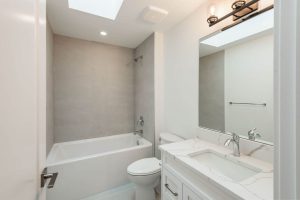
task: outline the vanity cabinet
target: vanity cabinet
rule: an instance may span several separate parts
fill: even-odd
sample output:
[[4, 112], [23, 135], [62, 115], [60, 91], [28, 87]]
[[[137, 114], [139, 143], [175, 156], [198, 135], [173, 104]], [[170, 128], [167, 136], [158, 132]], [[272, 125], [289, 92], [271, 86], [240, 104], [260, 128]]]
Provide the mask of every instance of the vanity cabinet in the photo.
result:
[[176, 179], [176, 175], [173, 175], [170, 171], [165, 168], [163, 168], [162, 177], [162, 183], [163, 200], [205, 200], [208, 198], [202, 198], [199, 196], [194, 192], [187, 186], [177, 178]]
[[161, 187], [162, 195], [162, 200], [220, 200], [218, 199], [227, 200], [240, 200], [242, 199], [227, 191], [225, 191], [208, 180], [208, 178], [195, 173], [190, 169], [181, 163], [177, 161], [175, 157], [166, 153], [162, 153], [162, 182]]
[[168, 144], [160, 146], [162, 163], [161, 178], [161, 194], [162, 200], [251, 200], [259, 200], [264, 199], [269, 200], [273, 200], [273, 168], [272, 164], [242, 154], [241, 157], [234, 157], [229, 150], [223, 147], [197, 139], [192, 139], [181, 142]]
[[183, 200], [205, 200], [205, 199], [200, 197], [194, 192], [186, 186], [184, 184], [183, 186]]
[[166, 169], [163, 169], [162, 178], [163, 186], [162, 184], [163, 189], [162, 187], [163, 196], [162, 194], [164, 200], [182, 200], [182, 183], [170, 172]]

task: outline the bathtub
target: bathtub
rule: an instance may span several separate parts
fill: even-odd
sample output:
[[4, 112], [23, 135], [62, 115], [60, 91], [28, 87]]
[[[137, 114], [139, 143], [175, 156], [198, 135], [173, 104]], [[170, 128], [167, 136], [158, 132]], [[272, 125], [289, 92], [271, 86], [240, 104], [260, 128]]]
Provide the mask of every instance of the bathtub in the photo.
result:
[[127, 166], [131, 163], [139, 159], [153, 156], [152, 155], [152, 143], [137, 135], [131, 133], [118, 135], [84, 140], [60, 143], [56, 143], [51, 150], [47, 159], [48, 172], [59, 172], [54, 188], [47, 190], [47, 200], [79, 200], [111, 189], [129, 183], [127, 175]]

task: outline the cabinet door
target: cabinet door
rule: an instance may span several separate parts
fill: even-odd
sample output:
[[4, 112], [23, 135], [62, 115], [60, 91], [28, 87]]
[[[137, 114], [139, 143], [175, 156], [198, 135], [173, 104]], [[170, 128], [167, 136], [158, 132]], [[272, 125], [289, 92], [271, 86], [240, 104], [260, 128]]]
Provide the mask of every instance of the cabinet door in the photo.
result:
[[163, 169], [162, 178], [162, 192], [163, 200], [182, 200], [182, 184], [172, 173], [165, 169]]
[[196, 194], [191, 190], [184, 185], [183, 186], [183, 200], [207, 200], [206, 198], [202, 198]]

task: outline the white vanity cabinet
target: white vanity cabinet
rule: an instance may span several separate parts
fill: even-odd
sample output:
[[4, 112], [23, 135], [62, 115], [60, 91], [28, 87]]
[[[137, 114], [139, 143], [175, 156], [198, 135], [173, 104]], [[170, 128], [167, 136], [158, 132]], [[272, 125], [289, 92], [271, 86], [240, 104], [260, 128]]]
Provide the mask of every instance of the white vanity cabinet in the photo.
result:
[[162, 173], [162, 200], [206, 200], [206, 198], [202, 198], [200, 197], [187, 186], [176, 177], [176, 175], [172, 174], [170, 171], [165, 168], [163, 168]]
[[162, 195], [164, 200], [182, 200], [182, 183], [170, 172], [166, 169], [163, 169], [162, 176], [162, 181], [163, 185], [162, 186], [162, 191], [163, 195]]
[[234, 157], [231, 151], [221, 146], [197, 139], [191, 139], [182, 142], [169, 144], [160, 146], [162, 165], [161, 176], [162, 174], [161, 193], [162, 200], [250, 200], [259, 200], [264, 199], [269, 200], [273, 200], [273, 167], [272, 163], [268, 163], [261, 160], [241, 154], [241, 157]]
[[[163, 167], [162, 170], [162, 200], [207, 200], [210, 198], [202, 198], [186, 185], [184, 183], [172, 169], [167, 167]], [[173, 172], [170, 171], [172, 170]]]
[[213, 184], [204, 176], [195, 173], [190, 169], [181, 163], [177, 161], [175, 157], [170, 155], [166, 153], [162, 153], [162, 182], [161, 187], [162, 195], [162, 200], [220, 200], [218, 199], [227, 200], [238, 200], [242, 199], [238, 197], [229, 192], [223, 190], [219, 187]]
[[184, 184], [183, 186], [183, 200], [205, 200], [205, 199], [200, 197], [194, 192], [186, 186]]

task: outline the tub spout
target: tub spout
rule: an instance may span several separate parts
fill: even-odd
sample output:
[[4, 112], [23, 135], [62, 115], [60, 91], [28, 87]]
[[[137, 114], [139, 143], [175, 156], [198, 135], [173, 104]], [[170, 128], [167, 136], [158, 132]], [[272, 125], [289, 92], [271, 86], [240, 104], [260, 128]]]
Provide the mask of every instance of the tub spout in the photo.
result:
[[142, 138], [143, 132], [142, 128], [141, 130], [136, 130], [134, 131], [134, 135], [138, 134], [138, 136], [139, 134]]

